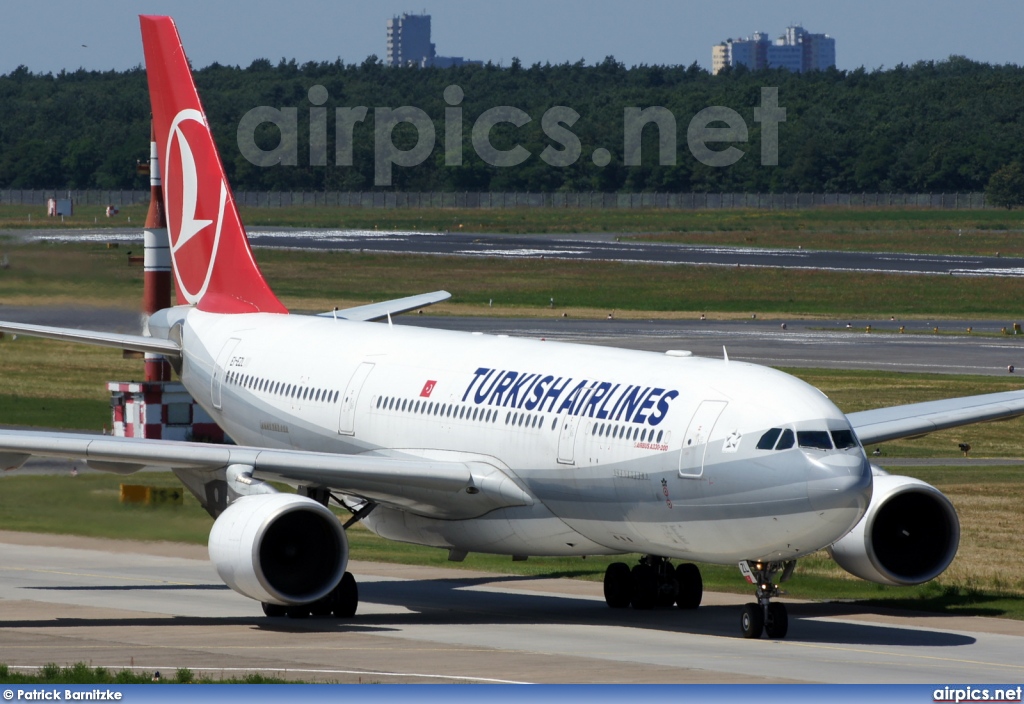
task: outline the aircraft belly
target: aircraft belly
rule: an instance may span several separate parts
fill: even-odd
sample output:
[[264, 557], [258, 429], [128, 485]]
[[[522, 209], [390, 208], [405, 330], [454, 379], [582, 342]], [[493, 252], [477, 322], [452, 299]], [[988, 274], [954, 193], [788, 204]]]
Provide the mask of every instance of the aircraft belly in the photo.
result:
[[499, 509], [478, 518], [462, 520], [443, 520], [430, 518], [380, 506], [362, 521], [366, 527], [386, 539], [434, 547], [497, 554], [536, 556], [561, 556], [611, 554], [622, 552], [593, 542], [572, 529], [540, 504], [534, 506]]
[[700, 479], [682, 478], [676, 470], [665, 471], [660, 464], [632, 462], [555, 472], [526, 474], [528, 488], [571, 528], [595, 542], [614, 549], [713, 562], [727, 562], [761, 556], [793, 557], [816, 550], [836, 540], [835, 525], [813, 510], [807, 497], [805, 472], [800, 468], [787, 471], [785, 465], [755, 466], [752, 474], [750, 462], [722, 462], [708, 466]]

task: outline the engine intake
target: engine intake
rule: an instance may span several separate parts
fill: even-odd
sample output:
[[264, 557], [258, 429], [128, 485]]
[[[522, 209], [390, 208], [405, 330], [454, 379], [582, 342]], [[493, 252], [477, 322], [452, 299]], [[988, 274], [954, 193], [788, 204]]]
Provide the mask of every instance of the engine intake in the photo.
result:
[[873, 495], [866, 514], [853, 530], [829, 548], [830, 554], [843, 569], [865, 580], [888, 585], [915, 585], [934, 579], [947, 568], [955, 556], [959, 544], [960, 528], [956, 511], [946, 496], [930, 485], [914, 478], [889, 475], [874, 466]]
[[216, 520], [209, 536], [209, 553], [221, 579], [235, 591], [262, 602], [283, 605], [311, 603], [327, 595], [341, 580], [347, 566], [348, 554], [347, 538], [341, 524], [331, 511], [312, 499], [292, 494], [266, 494], [242, 497], [234, 501]]

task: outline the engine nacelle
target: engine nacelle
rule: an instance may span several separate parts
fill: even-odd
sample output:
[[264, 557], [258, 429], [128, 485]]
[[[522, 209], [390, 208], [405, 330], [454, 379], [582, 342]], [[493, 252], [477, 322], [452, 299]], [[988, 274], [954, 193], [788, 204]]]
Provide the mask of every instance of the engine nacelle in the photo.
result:
[[866, 514], [853, 530], [829, 548], [830, 554], [843, 569], [862, 579], [886, 585], [915, 585], [934, 579], [948, 567], [957, 552], [960, 534], [959, 520], [952, 504], [940, 491], [926, 483], [910, 477], [892, 476], [873, 466], [874, 473], [872, 497]]
[[324, 506], [309, 498], [290, 493], [245, 496], [232, 502], [216, 520], [209, 536], [209, 554], [222, 580], [235, 591], [259, 601], [280, 605], [309, 604], [327, 595], [341, 580], [346, 570], [349, 551], [345, 532], [336, 516]]

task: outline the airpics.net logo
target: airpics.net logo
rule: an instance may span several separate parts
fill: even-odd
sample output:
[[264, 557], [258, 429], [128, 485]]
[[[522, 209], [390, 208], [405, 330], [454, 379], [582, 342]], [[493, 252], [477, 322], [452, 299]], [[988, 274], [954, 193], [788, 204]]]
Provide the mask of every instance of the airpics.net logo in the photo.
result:
[[965, 686], [947, 686], [933, 691], [933, 703], [968, 704], [1006, 702], [1022, 702], [1022, 685], [999, 688], [988, 688]]
[[[464, 124], [472, 118], [469, 141], [475, 154], [486, 164], [500, 168], [513, 168], [536, 156], [519, 143], [500, 150], [491, 140], [495, 129], [506, 124], [521, 129], [535, 118], [520, 108], [505, 105], [490, 108], [474, 116], [467, 116], [461, 105], [466, 95], [459, 85], [450, 85], [442, 92], [445, 103], [442, 142], [445, 166], [462, 166], [467, 145]], [[423, 164], [436, 151], [438, 136], [435, 122], [427, 112], [411, 105], [396, 108], [380, 107], [373, 108], [374, 186], [391, 186], [395, 167], [410, 168]], [[243, 157], [257, 167], [299, 166], [299, 108], [260, 106], [249, 110], [239, 121], [236, 141]], [[686, 128], [686, 143], [691, 156], [705, 166], [717, 168], [732, 166], [748, 155], [736, 146], [749, 143], [749, 123], [738, 110], [723, 106], [710, 106], [693, 115]], [[677, 165], [677, 118], [667, 107], [625, 107], [623, 113], [622, 164], [628, 168], [642, 165], [642, 136], [649, 124], [657, 130], [658, 165], [671, 166]], [[583, 158], [583, 143], [571, 128], [581, 119], [580, 113], [570, 107], [558, 105], [547, 109], [540, 118], [541, 129], [549, 142], [537, 157], [552, 168], [568, 168]], [[778, 87], [761, 87], [760, 104], [752, 108], [753, 121], [760, 125], [760, 165], [773, 167], [779, 163], [779, 125], [786, 121], [786, 108], [779, 106]], [[328, 166], [328, 91], [322, 84], [309, 88], [309, 166]], [[365, 121], [371, 111], [365, 106], [335, 108], [334, 113], [334, 166], [353, 166], [355, 126]], [[277, 128], [280, 136], [277, 146], [266, 150], [257, 143], [257, 130], [267, 123]], [[395, 129], [404, 124], [411, 125], [417, 138], [409, 148], [399, 148], [395, 142]], [[588, 155], [595, 166], [603, 168], [613, 163], [614, 157], [609, 148], [597, 147]]]

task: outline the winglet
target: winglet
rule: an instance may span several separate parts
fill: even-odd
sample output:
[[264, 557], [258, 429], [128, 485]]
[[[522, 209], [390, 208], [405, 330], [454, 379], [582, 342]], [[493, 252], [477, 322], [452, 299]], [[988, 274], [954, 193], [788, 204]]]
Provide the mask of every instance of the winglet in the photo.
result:
[[140, 16], [140, 20], [155, 131], [159, 152], [175, 282], [179, 303], [187, 302], [209, 312], [223, 313], [288, 312], [269, 288], [255, 261], [208, 124], [176, 26], [169, 16]]

